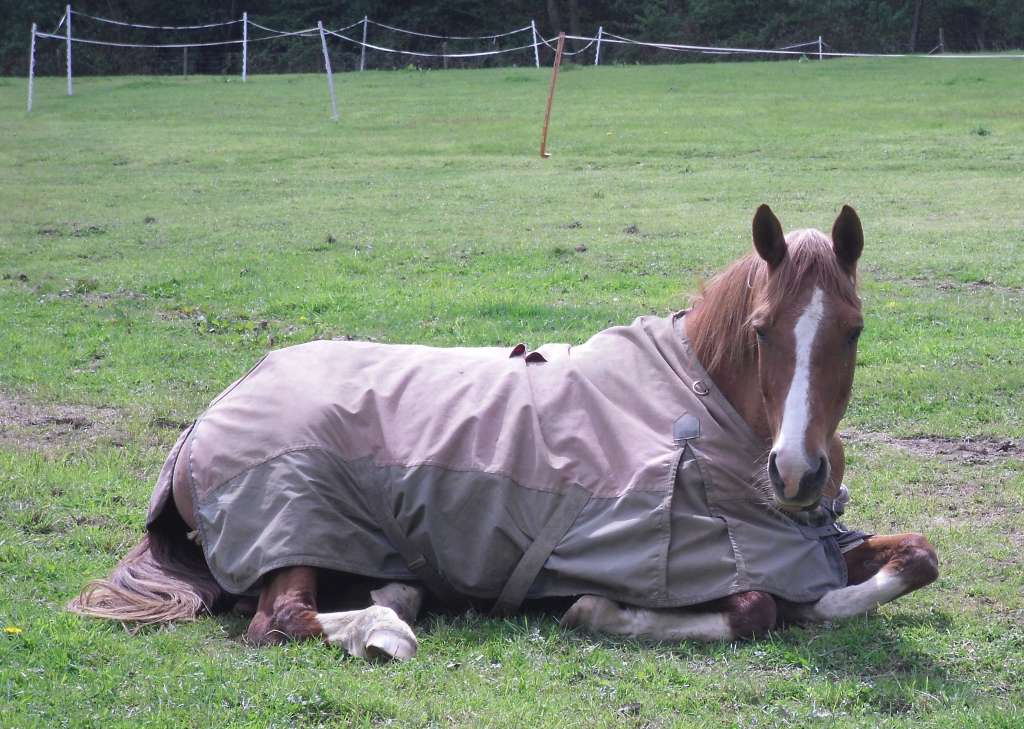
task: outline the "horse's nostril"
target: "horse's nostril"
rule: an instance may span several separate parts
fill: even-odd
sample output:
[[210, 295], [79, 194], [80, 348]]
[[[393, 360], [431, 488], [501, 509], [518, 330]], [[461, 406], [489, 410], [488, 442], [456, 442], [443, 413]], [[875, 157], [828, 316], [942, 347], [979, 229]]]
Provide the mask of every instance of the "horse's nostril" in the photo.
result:
[[776, 454], [773, 450], [769, 455], [768, 464], [768, 472], [770, 481], [774, 487], [780, 490], [784, 489], [784, 482], [778, 469], [776, 458]]
[[817, 458], [802, 456], [793, 463], [786, 460], [788, 454], [772, 450], [769, 455], [767, 465], [769, 479], [781, 502], [796, 504], [810, 504], [818, 499], [830, 475], [830, 464], [826, 455], [820, 451]]
[[809, 472], [801, 479], [801, 491], [808, 489], [812, 489], [817, 490], [822, 488], [829, 475], [830, 469], [828, 458], [823, 455], [818, 458], [818, 466], [813, 473]]

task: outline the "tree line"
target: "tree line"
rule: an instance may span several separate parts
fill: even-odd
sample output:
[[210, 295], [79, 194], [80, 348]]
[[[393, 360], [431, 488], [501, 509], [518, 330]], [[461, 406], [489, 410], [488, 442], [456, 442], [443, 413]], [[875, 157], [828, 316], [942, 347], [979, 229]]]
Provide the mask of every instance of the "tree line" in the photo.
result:
[[[833, 49], [867, 52], [929, 52], [942, 41], [947, 52], [992, 51], [1024, 47], [1024, 2], [1017, 0], [652, 0], [646, 2], [561, 0], [489, 2], [477, 0], [398, 1], [358, 0], [344, 4], [322, 0], [201, 0], [85, 0], [72, 6], [81, 13], [156, 25], [197, 24], [239, 18], [243, 11], [265, 26], [288, 30], [314, 26], [319, 19], [331, 28], [366, 17], [383, 23], [440, 35], [478, 35], [520, 27], [533, 18], [546, 38], [560, 31], [589, 37], [601, 25], [607, 31], [642, 40], [682, 42], [687, 44], [771, 48], [823, 37]], [[83, 61], [76, 73], [211, 72], [235, 73], [241, 60], [236, 46], [217, 46], [173, 53], [140, 51], [122, 52], [75, 46]], [[27, 68], [30, 23], [39, 22], [41, 31], [52, 32], [65, 7], [54, 0], [0, 0], [0, 75], [23, 75]], [[315, 43], [283, 39], [250, 45], [255, 71], [263, 73], [316, 70], [320, 61]], [[87, 19], [76, 19], [75, 34], [119, 42], [152, 43], [222, 40], [239, 37], [236, 25], [185, 35], [98, 25]], [[459, 52], [481, 47], [479, 43], [400, 36], [374, 27], [372, 42], [410, 50]], [[608, 47], [607, 62], [709, 60], [705, 57], [624, 47]], [[39, 43], [40, 71], [59, 73], [63, 50], [55, 40]], [[372, 67], [441, 65], [442, 61], [376, 54]], [[340, 42], [331, 47], [342, 69], [357, 64], [358, 48]], [[527, 63], [531, 55], [520, 53], [453, 65]], [[488, 49], [530, 43], [527, 35], [493, 42]]]

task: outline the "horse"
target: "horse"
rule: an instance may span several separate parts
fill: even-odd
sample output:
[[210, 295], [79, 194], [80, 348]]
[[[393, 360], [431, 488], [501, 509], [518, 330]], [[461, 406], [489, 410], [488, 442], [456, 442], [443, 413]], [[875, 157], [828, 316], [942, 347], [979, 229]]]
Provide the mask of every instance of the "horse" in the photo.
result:
[[[164, 464], [150, 506], [145, 535], [106, 579], [92, 580], [68, 606], [75, 613], [142, 624], [187, 620], [239, 606], [253, 614], [245, 638], [256, 646], [312, 637], [373, 660], [409, 659], [419, 648], [412, 626], [426, 600], [465, 606], [466, 597], [494, 601], [494, 614], [514, 613], [526, 598], [560, 596], [573, 601], [559, 622], [567, 628], [658, 641], [747, 639], [793, 623], [823, 622], [864, 614], [937, 579], [937, 553], [921, 533], [878, 535], [848, 530], [838, 519], [848, 498], [838, 426], [850, 400], [862, 316], [856, 273], [864, 235], [857, 212], [843, 205], [828, 236], [812, 228], [786, 234], [768, 205], [760, 205], [752, 220], [753, 250], [704, 284], [688, 310], [600, 332], [579, 347], [443, 348], [353, 343], [310, 343], [274, 352], [226, 390], [178, 441]], [[319, 612], [324, 592], [363, 580], [370, 581], [369, 606], [334, 612]]]

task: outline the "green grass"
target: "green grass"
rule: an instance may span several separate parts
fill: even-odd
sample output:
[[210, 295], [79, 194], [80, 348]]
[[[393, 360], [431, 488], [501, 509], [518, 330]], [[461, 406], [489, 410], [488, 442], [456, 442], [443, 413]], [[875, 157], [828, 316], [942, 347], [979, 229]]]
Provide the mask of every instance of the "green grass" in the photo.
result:
[[997, 457], [983, 464], [923, 456], [864, 437], [850, 446], [851, 523], [864, 529], [924, 531], [939, 549], [944, 573], [936, 585], [867, 617], [834, 626], [790, 630], [756, 643], [649, 646], [563, 634], [550, 617], [434, 619], [420, 626], [421, 654], [408, 665], [371, 667], [313, 643], [257, 651], [241, 644], [242, 619], [220, 618], [130, 635], [118, 626], [64, 614], [60, 607], [87, 579], [105, 572], [139, 536], [149, 489], [177, 428], [269, 348], [326, 336], [476, 345], [578, 341], [611, 323], [683, 306], [701, 279], [749, 249], [749, 218], [758, 203], [769, 202], [787, 227], [828, 227], [843, 202], [859, 209], [867, 239], [861, 270], [866, 316], [854, 400], [843, 427], [861, 434], [1019, 439], [1024, 435], [1024, 246], [1020, 183], [1024, 152], [1020, 64], [1012, 61], [841, 61], [825, 63], [769, 63], [568, 69], [559, 82], [547, 162], [536, 155], [548, 75], [531, 69], [344, 74], [337, 77], [342, 120], [332, 124], [322, 76], [254, 77], [246, 84], [224, 79], [82, 78], [69, 100], [60, 79], [39, 79], [34, 113], [25, 114], [23, 82], [0, 79], [0, 623], [24, 632], [0, 637], [0, 726], [161, 726], [454, 725], [1010, 727], [1024, 726], [1023, 467], [1019, 458]]

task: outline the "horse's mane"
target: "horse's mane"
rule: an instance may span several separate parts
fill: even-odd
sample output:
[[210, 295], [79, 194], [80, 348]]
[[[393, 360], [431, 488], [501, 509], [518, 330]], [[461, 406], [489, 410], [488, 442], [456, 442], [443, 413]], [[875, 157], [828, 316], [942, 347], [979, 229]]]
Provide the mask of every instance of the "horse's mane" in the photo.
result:
[[743, 257], [703, 285], [691, 307], [701, 307], [701, 317], [695, 317], [695, 327], [687, 330], [699, 360], [708, 371], [713, 371], [730, 362], [738, 363], [756, 355], [756, 341], [750, 326], [753, 316], [772, 318], [784, 302], [799, 294], [808, 280], [815, 281], [825, 292], [859, 308], [855, 276], [851, 277], [842, 267], [834, 253], [830, 239], [817, 229], [796, 230], [787, 235], [787, 254], [773, 276], [769, 278], [767, 264], [755, 252]]

